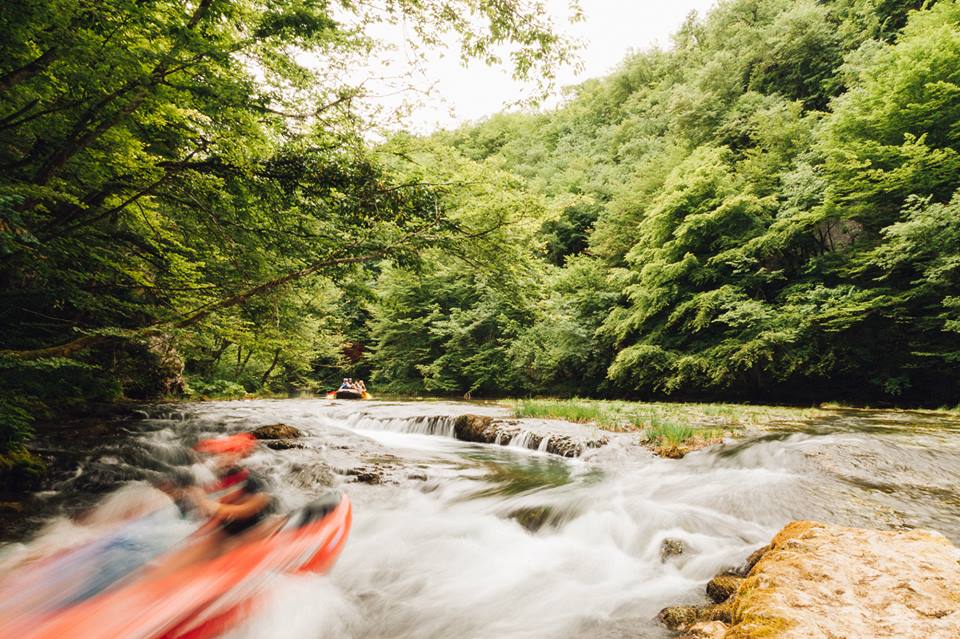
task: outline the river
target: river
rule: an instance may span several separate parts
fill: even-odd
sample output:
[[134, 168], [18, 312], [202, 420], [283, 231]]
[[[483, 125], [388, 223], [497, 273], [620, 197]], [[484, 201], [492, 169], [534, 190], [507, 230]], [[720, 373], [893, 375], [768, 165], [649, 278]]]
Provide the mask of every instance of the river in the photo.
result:
[[[42, 519], [8, 534], [0, 560], [34, 549], [62, 547], [93, 534], [99, 512], [120, 508], [146, 488], [138, 481], [148, 470], [189, 461], [184, 445], [201, 437], [282, 422], [303, 430], [302, 449], [257, 451], [249, 463], [268, 477], [284, 509], [301, 505], [333, 483], [346, 491], [354, 502], [354, 524], [348, 544], [335, 568], [326, 576], [288, 577], [277, 583], [263, 612], [232, 636], [239, 638], [474, 639], [668, 637], [652, 618], [666, 605], [701, 601], [705, 582], [724, 567], [734, 567], [791, 519], [816, 519], [836, 523], [879, 528], [920, 527], [937, 530], [960, 543], [960, 419], [936, 413], [837, 411], [808, 424], [787, 424], [671, 461], [652, 456], [629, 435], [614, 436], [608, 445], [571, 460], [517, 446], [470, 444], [452, 438], [452, 417], [466, 412], [505, 417], [505, 410], [493, 405], [451, 402], [336, 402], [303, 399], [197, 403], [147, 407], [139, 416], [109, 427], [120, 435], [75, 443], [74, 460], [54, 487], [33, 497], [32, 510]], [[666, 539], [682, 541], [682, 554], [664, 557], [661, 550]], [[79, 524], [59, 513], [84, 507], [87, 523]]]

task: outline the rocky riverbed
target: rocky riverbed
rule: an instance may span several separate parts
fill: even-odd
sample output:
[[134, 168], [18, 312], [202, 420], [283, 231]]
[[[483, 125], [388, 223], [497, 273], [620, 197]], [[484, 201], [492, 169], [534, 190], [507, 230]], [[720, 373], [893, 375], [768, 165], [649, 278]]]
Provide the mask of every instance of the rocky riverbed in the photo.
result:
[[[935, 574], [923, 560], [884, 563], [883, 558], [914, 557], [901, 542], [929, 554], [929, 540], [960, 541], [960, 497], [956, 491], [960, 458], [960, 425], [948, 417], [907, 413], [841, 412], [813, 423], [768, 429], [670, 461], [653, 455], [636, 436], [546, 420], [515, 420], [501, 407], [479, 403], [283, 400], [183, 404], [145, 407], [138, 415], [98, 426], [97, 436], [46, 445], [72, 453], [58, 462], [50, 485], [17, 503], [33, 517], [30, 525], [8, 530], [0, 564], [14, 566], [18, 555], [57, 548], [94, 535], [101, 516], [149, 493], [149, 475], [192, 462], [188, 447], [200, 437], [245, 431], [258, 433], [264, 444], [248, 463], [267, 478], [283, 509], [294, 508], [333, 485], [348, 492], [355, 505], [354, 531], [339, 564], [329, 576], [291, 578], [278, 581], [269, 603], [238, 637], [393, 638], [663, 638], [677, 635], [668, 626], [728, 637], [765, 636], [745, 623], [771, 617], [766, 627], [808, 628], [832, 604], [844, 620], [862, 603], [863, 618], [883, 622], [884, 591], [916, 591], [914, 611], [944, 615], [927, 619], [931, 637], [955, 617], [948, 607], [922, 608], [935, 584], [922, 577]], [[828, 521], [822, 529], [811, 525], [794, 538], [781, 535], [750, 571], [735, 571], [792, 519]], [[908, 539], [903, 531], [933, 529], [945, 535]], [[834, 584], [815, 576], [837, 574], [845, 589], [842, 597]], [[835, 636], [901, 636], [894, 634], [859, 635], [834, 624]], [[829, 563], [849, 559], [848, 574]], [[718, 601], [707, 618], [700, 611]], [[944, 545], [943, 562], [955, 551]], [[911, 623], [906, 611], [897, 623]], [[796, 607], [803, 615], [784, 616]]]

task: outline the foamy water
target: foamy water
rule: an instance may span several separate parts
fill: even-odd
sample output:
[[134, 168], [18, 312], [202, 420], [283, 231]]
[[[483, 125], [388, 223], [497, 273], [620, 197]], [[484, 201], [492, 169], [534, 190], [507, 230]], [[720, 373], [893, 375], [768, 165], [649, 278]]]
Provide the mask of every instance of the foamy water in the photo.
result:
[[[284, 508], [298, 507], [326, 489], [330, 476], [354, 500], [354, 527], [340, 560], [328, 575], [285, 577], [274, 584], [259, 615], [231, 635], [244, 638], [339, 637], [390, 639], [629, 637], [669, 636], [652, 619], [663, 606], [702, 599], [704, 583], [722, 568], [735, 566], [790, 519], [807, 518], [874, 527], [920, 526], [936, 528], [957, 542], [960, 529], [960, 503], [954, 492], [960, 460], [954, 427], [915, 417], [841, 414], [809, 429], [756, 436], [738, 444], [701, 451], [677, 461], [654, 458], [628, 436], [614, 438], [610, 445], [571, 460], [528, 449], [518, 440], [513, 447], [469, 444], [453, 440], [452, 417], [467, 412], [506, 416], [500, 407], [455, 403], [365, 403], [288, 400], [211, 403], [152, 409], [131, 428], [140, 447], [176, 457], [178, 448], [202, 436], [283, 422], [303, 430], [305, 449], [256, 452], [250, 465], [267, 475]], [[58, 518], [30, 544], [6, 547], [7, 562], [20, 553], [45, 551], [96, 534], [95, 524], [75, 525]], [[376, 465], [384, 471], [384, 485], [353, 484], [344, 471], [356, 465]], [[683, 541], [685, 552], [663, 561], [660, 548], [667, 538]], [[116, 510], [120, 495], [101, 508]]]

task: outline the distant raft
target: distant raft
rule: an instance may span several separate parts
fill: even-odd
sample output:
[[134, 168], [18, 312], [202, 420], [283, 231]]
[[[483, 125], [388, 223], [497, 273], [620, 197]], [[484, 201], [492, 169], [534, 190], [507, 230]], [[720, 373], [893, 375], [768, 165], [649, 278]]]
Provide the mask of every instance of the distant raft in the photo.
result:
[[371, 398], [371, 396], [368, 392], [364, 391], [363, 392], [350, 389], [339, 389], [341, 390], [332, 391], [327, 393], [327, 398], [330, 399], [357, 400], [361, 399], [366, 400]]

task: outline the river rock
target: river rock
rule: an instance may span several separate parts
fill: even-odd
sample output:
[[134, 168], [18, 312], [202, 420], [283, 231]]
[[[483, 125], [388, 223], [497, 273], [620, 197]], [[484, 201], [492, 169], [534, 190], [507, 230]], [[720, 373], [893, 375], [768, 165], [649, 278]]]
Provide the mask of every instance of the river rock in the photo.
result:
[[279, 440], [268, 440], [265, 444], [267, 447], [273, 450], [280, 451], [294, 449], [304, 449], [304, 444], [284, 439]]
[[737, 570], [737, 574], [744, 577], [748, 575], [753, 568], [771, 548], [771, 544], [768, 544], [756, 550], [748, 556], [743, 565]]
[[727, 630], [727, 625], [719, 621], [711, 621], [709, 622], [700, 622], [693, 625], [683, 634], [681, 639], [723, 639]]
[[300, 430], [292, 426], [282, 423], [277, 424], [262, 426], [250, 432], [258, 439], [275, 440], [300, 438], [302, 434]]
[[725, 623], [731, 623], [733, 609], [730, 601], [722, 604], [708, 605], [689, 605], [673, 606], [665, 608], [658, 613], [657, 620], [670, 629], [688, 631], [696, 624], [714, 621]]
[[546, 451], [560, 456], [573, 458], [581, 455], [586, 448], [598, 448], [609, 443], [608, 437], [602, 436], [596, 437], [589, 439], [581, 440], [568, 435], [552, 435], [549, 440], [546, 447]]
[[[754, 565], [733, 596], [724, 605], [734, 613], [723, 635], [723, 639], [820, 639], [827, 637], [855, 639], [946, 639], [960, 636], [960, 551], [939, 533], [920, 530], [886, 531], [850, 528], [805, 521], [791, 523], [779, 532], [770, 545], [750, 558]], [[665, 610], [660, 616], [691, 632], [700, 621], [695, 613], [664, 612], [697, 607], [683, 606]], [[732, 587], [732, 578], [721, 588], [716, 579], [712, 582], [718, 595]]]
[[454, 422], [454, 435], [457, 439], [468, 442], [507, 445], [523, 431], [526, 448], [537, 449], [546, 440], [543, 451], [566, 457], [578, 457], [587, 448], [598, 448], [607, 444], [609, 440], [604, 436], [596, 436], [589, 438], [581, 438], [560, 432], [552, 432], [546, 429], [523, 430], [516, 420], [505, 420], [482, 415], [466, 414], [457, 417]]
[[298, 487], [310, 490], [319, 488], [330, 487], [335, 484], [335, 476], [333, 470], [326, 464], [318, 461], [314, 461], [309, 464], [299, 464], [291, 466], [289, 470], [289, 482]]
[[518, 508], [509, 513], [508, 517], [515, 520], [524, 528], [530, 532], [536, 532], [548, 524], [553, 516], [553, 509], [549, 506], [534, 506], [530, 507]]
[[491, 416], [485, 416], [469, 414], [457, 416], [454, 423], [454, 431], [456, 438], [462, 441], [481, 443], [493, 443], [489, 436], [493, 419]]
[[706, 586], [706, 593], [715, 603], [721, 603], [735, 595], [744, 578], [734, 574], [724, 573], [714, 577]]
[[667, 538], [662, 541], [660, 551], [660, 560], [664, 563], [672, 557], [682, 554], [685, 550], [686, 546], [683, 540], [674, 538]]
[[384, 478], [382, 470], [376, 467], [358, 467], [344, 470], [343, 474], [354, 477], [357, 482], [375, 485], [379, 485], [384, 483]]

